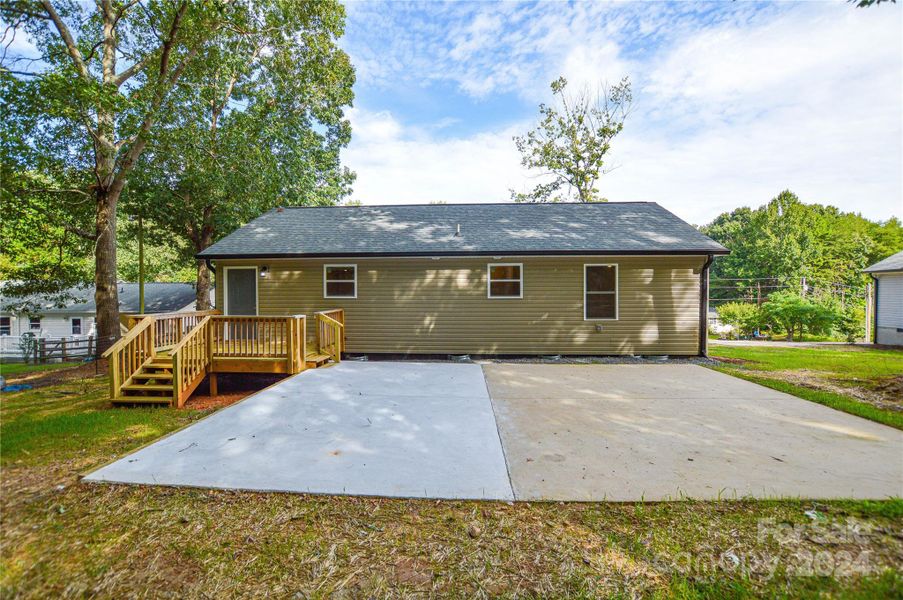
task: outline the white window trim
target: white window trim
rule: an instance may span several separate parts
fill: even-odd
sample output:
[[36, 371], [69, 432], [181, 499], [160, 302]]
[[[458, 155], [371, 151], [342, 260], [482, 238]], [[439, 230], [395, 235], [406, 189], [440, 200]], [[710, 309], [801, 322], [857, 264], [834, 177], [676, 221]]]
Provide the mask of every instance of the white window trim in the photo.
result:
[[[357, 299], [358, 283], [358, 273], [357, 264], [323, 264], [323, 298], [348, 299]], [[350, 280], [327, 280], [327, 273], [328, 269], [333, 267], [344, 268], [353, 268], [354, 276], [353, 280], [354, 286], [354, 294], [349, 296], [347, 295], [336, 295], [338, 296], [329, 295], [327, 289], [327, 282], [342, 282], [346, 283]]]
[[223, 266], [223, 289], [223, 315], [229, 315], [228, 302], [228, 271], [233, 269], [238, 270], [243, 269], [250, 270], [254, 270], [255, 274], [254, 280], [255, 284], [255, 315], [259, 315], [259, 275], [257, 266]]
[[[82, 335], [83, 333], [84, 320], [80, 317], [72, 317], [70, 320], [70, 331], [71, 335]], [[78, 321], [79, 332], [77, 333], [74, 332], [75, 322]]]
[[[502, 300], [509, 299], [522, 299], [523, 295], [524, 281], [523, 283], [524, 274], [523, 263], [487, 263], [487, 299], [498, 299]], [[493, 296], [491, 292], [491, 282], [512, 282], [519, 281], [519, 295], [515, 296], [511, 295]], [[519, 279], [492, 279], [490, 270], [494, 267], [505, 267], [507, 266], [514, 266], [519, 267]]]
[[[617, 263], [588, 263], [583, 265], [583, 298], [582, 298], [584, 318], [585, 321], [615, 321], [619, 320], [619, 268]], [[588, 318], [586, 313], [587, 309], [587, 271], [588, 267], [614, 267], [615, 271], [615, 286], [614, 290], [615, 302], [615, 314], [614, 318]], [[612, 292], [595, 292], [598, 293], [605, 293], [609, 294]]]
[[[31, 331], [42, 331], [42, 317], [29, 317], [28, 330]], [[33, 325], [32, 322], [35, 318], [38, 321], [36, 329]]]
[[11, 336], [12, 334], [12, 325], [13, 321], [12, 317], [8, 316], [2, 316], [1, 318], [6, 319], [7, 321], [7, 325], [5, 326], [8, 330], [8, 332], [6, 333], [0, 334], [5, 336], [7, 335]]

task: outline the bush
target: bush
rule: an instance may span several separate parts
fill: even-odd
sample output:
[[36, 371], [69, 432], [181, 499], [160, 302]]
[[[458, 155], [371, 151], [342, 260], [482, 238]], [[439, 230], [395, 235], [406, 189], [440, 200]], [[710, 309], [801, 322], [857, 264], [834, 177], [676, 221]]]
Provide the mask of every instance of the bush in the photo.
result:
[[835, 330], [844, 336], [847, 341], [851, 343], [865, 337], [865, 308], [863, 303], [850, 303], [838, 313], [838, 317], [835, 323]]
[[721, 322], [733, 326], [736, 331], [741, 335], [750, 335], [761, 327], [762, 321], [762, 316], [758, 306], [752, 303], [732, 302], [724, 304], [717, 308], [718, 317]]

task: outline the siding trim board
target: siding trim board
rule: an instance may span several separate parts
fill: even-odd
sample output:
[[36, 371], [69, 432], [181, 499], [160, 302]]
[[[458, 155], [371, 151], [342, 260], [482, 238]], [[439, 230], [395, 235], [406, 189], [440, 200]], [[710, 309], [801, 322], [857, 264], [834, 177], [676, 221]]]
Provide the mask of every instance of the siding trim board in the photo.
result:
[[[323, 298], [323, 265], [340, 261], [308, 258], [266, 262], [248, 258], [217, 261], [217, 276], [229, 267], [267, 265], [268, 277], [258, 280], [258, 315], [310, 314], [332, 308], [345, 308], [348, 353], [411, 355], [515, 355], [546, 354], [579, 355], [697, 355], [701, 352], [698, 315], [702, 279], [699, 274], [708, 255], [622, 256], [608, 260], [617, 265], [618, 315], [599, 332], [596, 322], [584, 320], [584, 259], [578, 256], [503, 256], [498, 258], [521, 265], [522, 280], [529, 271], [530, 287], [522, 285], [520, 302], [495, 302], [487, 297], [488, 275], [486, 259], [475, 255], [438, 261], [428, 258], [398, 260], [388, 256], [357, 264], [357, 298]], [[217, 306], [222, 306], [225, 285], [216, 287]]]

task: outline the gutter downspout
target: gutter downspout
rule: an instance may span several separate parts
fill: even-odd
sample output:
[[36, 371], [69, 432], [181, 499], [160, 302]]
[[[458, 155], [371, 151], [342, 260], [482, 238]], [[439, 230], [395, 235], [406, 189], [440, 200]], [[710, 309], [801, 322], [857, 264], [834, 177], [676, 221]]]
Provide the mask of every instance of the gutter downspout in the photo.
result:
[[708, 357], [707, 348], [707, 325], [708, 311], [709, 289], [709, 268], [714, 259], [714, 254], [708, 254], [705, 262], [702, 267], [700, 274], [700, 290], [699, 313], [699, 356], [704, 357]]
[[872, 340], [873, 344], [878, 344], [878, 296], [879, 278], [872, 274], [870, 276], [874, 282], [873, 316], [873, 323], [869, 323], [868, 327], [872, 328], [873, 334]]

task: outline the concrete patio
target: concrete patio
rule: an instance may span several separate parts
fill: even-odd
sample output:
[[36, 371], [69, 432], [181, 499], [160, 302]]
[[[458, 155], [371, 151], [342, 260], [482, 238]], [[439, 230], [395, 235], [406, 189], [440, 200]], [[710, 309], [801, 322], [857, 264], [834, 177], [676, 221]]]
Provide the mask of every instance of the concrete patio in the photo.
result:
[[665, 500], [686, 497], [705, 499], [746, 497], [877, 498], [903, 495], [903, 432], [694, 365], [570, 365], [494, 363], [345, 362], [327, 369], [305, 371], [88, 475], [87, 481], [155, 484], [335, 494], [505, 500]]

